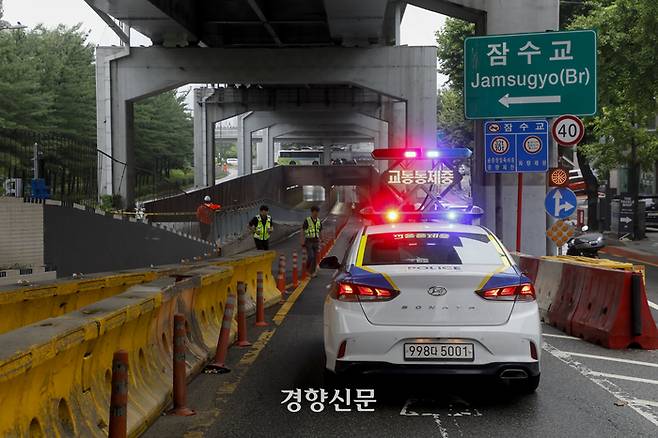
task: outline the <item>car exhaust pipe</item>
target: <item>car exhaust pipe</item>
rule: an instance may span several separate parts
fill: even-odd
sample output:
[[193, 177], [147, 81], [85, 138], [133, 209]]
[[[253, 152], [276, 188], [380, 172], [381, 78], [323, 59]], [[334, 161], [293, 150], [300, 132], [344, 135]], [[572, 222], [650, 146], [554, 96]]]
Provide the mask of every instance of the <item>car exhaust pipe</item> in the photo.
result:
[[528, 373], [522, 369], [510, 368], [502, 371], [499, 376], [501, 379], [505, 380], [524, 379], [528, 379]]

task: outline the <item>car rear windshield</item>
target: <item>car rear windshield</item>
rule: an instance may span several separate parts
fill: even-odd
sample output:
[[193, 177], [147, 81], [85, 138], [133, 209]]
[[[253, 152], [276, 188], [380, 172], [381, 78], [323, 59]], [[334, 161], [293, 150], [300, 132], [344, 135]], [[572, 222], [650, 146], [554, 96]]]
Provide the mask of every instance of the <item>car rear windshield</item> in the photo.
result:
[[445, 232], [408, 232], [406, 233], [388, 233], [368, 235], [366, 241], [362, 264], [367, 265], [433, 264], [452, 264], [456, 265], [471, 264], [483, 264], [500, 265], [502, 262], [501, 255], [487, 235], [471, 233]]

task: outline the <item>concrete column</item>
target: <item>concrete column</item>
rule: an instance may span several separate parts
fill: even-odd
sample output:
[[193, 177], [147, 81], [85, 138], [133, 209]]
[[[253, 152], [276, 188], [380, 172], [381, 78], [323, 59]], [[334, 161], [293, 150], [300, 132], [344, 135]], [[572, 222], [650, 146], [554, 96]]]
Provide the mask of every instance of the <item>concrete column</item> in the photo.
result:
[[[111, 84], [109, 89], [97, 95], [99, 109], [109, 96], [111, 110], [100, 111], [98, 117], [98, 129], [110, 122], [112, 138], [100, 140], [102, 150], [111, 149], [114, 159], [126, 158], [126, 169], [113, 163], [112, 192], [122, 194], [125, 204], [133, 204], [134, 176], [133, 146], [131, 130], [132, 106], [137, 100], [189, 83], [208, 83], [212, 82], [274, 84], [325, 84], [348, 83], [407, 101], [407, 132], [409, 136], [426, 143], [435, 137], [436, 87], [436, 50], [429, 47], [383, 47], [363, 49], [334, 47], [306, 49], [302, 48], [262, 49], [168, 48], [159, 47], [105, 48], [100, 47], [96, 50], [99, 67], [106, 65]], [[247, 155], [249, 162], [241, 166], [243, 174], [251, 165], [251, 154]], [[117, 50], [127, 50], [118, 56]]]
[[115, 166], [124, 166], [112, 160], [114, 145], [113, 141], [112, 108], [113, 97], [111, 63], [116, 60], [129, 55], [131, 50], [126, 47], [110, 47], [97, 51], [96, 60], [96, 76], [97, 146], [102, 153], [99, 157], [98, 182], [98, 196], [115, 194], [113, 174]]
[[[488, 2], [487, 19], [487, 34], [501, 34], [557, 30], [559, 23], [559, 0], [507, 0], [505, 1]], [[546, 179], [544, 174], [536, 173], [525, 173], [524, 178], [522, 221], [522, 251], [534, 255], [544, 255], [546, 251], [545, 227], [546, 217], [544, 202], [546, 191]], [[496, 189], [492, 182], [495, 177], [487, 176], [485, 191], [488, 217], [493, 213], [491, 205], [496, 205], [498, 212], [497, 218], [501, 222], [495, 224], [495, 228], [502, 231], [502, 240], [508, 249], [515, 249], [516, 234], [517, 175], [501, 175], [497, 178], [500, 181], [498, 203], [496, 203]], [[483, 172], [483, 168], [476, 170]]]
[[135, 168], [134, 159], [134, 126], [133, 122], [134, 106], [133, 102], [118, 99], [112, 102], [112, 130], [115, 134], [113, 137], [113, 154], [114, 162], [112, 168], [113, 193], [121, 196], [122, 202], [124, 207], [129, 208], [133, 207], [134, 201]]
[[208, 117], [208, 111], [206, 107], [206, 99], [212, 94], [213, 90], [209, 88], [199, 88], [194, 90], [193, 118], [194, 126], [194, 164], [195, 186], [200, 187], [206, 186], [214, 184], [214, 123], [209, 122]]
[[323, 144], [323, 160], [321, 164], [330, 164], [331, 158], [331, 152], [332, 142], [329, 140], [324, 140], [322, 146]]
[[238, 168], [238, 175], [245, 175], [251, 173], [251, 131], [245, 132], [244, 121], [248, 114], [238, 116], [237, 121], [237, 146]]
[[193, 134], [194, 144], [193, 156], [194, 172], [194, 181], [195, 187], [201, 187], [205, 185], [206, 181], [205, 175], [206, 149], [205, 139], [206, 137], [205, 120], [206, 118], [204, 105], [201, 102], [201, 89], [195, 89], [194, 92], [195, 93], [193, 107], [193, 126], [194, 130]]
[[387, 144], [391, 147], [403, 147], [407, 146], [406, 141], [407, 122], [406, 119], [406, 102], [396, 101], [389, 98], [385, 98], [381, 105], [380, 117], [388, 123], [388, 137]]
[[269, 128], [263, 128], [263, 136], [260, 142], [258, 142], [256, 147], [257, 151], [256, 156], [256, 164], [255, 169], [260, 170], [264, 170], [268, 168], [268, 144], [267, 133], [269, 130]]

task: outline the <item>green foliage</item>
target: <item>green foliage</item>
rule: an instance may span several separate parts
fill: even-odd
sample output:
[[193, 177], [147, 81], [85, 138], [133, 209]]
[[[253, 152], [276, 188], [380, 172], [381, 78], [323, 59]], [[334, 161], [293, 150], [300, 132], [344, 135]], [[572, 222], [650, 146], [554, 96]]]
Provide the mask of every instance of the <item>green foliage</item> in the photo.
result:
[[107, 212], [111, 211], [120, 210], [122, 204], [121, 199], [121, 195], [116, 194], [114, 195], [105, 195], [101, 196], [101, 203], [100, 208]]
[[445, 137], [442, 146], [455, 147], [468, 147], [472, 149], [474, 147], [473, 132], [473, 124], [465, 119], [463, 108], [463, 96], [461, 90], [449, 89], [439, 91], [439, 98], [441, 103], [437, 118], [437, 128], [445, 133]]
[[437, 54], [440, 68], [442, 73], [448, 76], [448, 88], [439, 92], [437, 104], [437, 128], [445, 134], [444, 146], [473, 148], [474, 144], [473, 135], [473, 123], [465, 119], [463, 107], [463, 44], [466, 37], [474, 34], [474, 24], [448, 17], [444, 28], [437, 33]]
[[237, 158], [237, 145], [234, 143], [225, 143], [220, 142], [216, 145], [217, 155], [217, 161], [225, 162], [227, 158]]
[[135, 104], [134, 116], [135, 120], [136, 163], [138, 168], [148, 172], [159, 172], [164, 170], [167, 175], [170, 169], [183, 169], [191, 163], [193, 150], [193, 123], [190, 115], [186, 110], [184, 101], [186, 96], [177, 94], [174, 90], [144, 100]]
[[443, 29], [436, 33], [437, 45], [437, 55], [441, 72], [448, 76], [448, 84], [451, 88], [459, 90], [463, 89], [463, 49], [464, 39], [468, 36], [474, 35], [475, 29], [475, 24], [461, 20], [452, 18], [448, 18]]
[[86, 43], [86, 34], [80, 30], [80, 25], [71, 27], [62, 26], [49, 30], [39, 26], [29, 31], [17, 30], [0, 32], [0, 127], [29, 129], [35, 131], [59, 134], [72, 134], [81, 139], [91, 141], [95, 140], [95, 105], [94, 50], [92, 46]]
[[[599, 113], [590, 122], [596, 138], [603, 138], [604, 142], [590, 141], [582, 147], [598, 169], [603, 172], [620, 165], [641, 166], [647, 169], [651, 167], [658, 156], [658, 137], [644, 129], [657, 112], [656, 98], [658, 92], [658, 3], [654, 0], [599, 0], [591, 2], [593, 7], [590, 14], [573, 19], [572, 28], [592, 28], [598, 31], [599, 69]], [[638, 149], [636, 159], [631, 152], [632, 148]]]
[[[22, 30], [0, 31], [0, 128], [17, 128], [32, 132], [73, 136], [85, 143], [96, 144], [96, 117], [94, 47], [87, 41], [87, 33], [81, 30], [81, 25], [70, 27], [60, 25], [53, 29], [38, 26], [28, 31]], [[165, 180], [173, 169], [186, 169], [191, 165], [193, 130], [192, 120], [184, 105], [184, 97], [172, 91], [135, 103], [135, 151], [138, 181], [143, 181], [139, 174], [148, 174], [152, 180]], [[48, 157], [49, 162], [55, 163], [68, 158], [68, 168], [82, 162], [82, 158], [73, 151], [58, 150], [56, 156]], [[97, 162], [94, 156], [93, 165]]]

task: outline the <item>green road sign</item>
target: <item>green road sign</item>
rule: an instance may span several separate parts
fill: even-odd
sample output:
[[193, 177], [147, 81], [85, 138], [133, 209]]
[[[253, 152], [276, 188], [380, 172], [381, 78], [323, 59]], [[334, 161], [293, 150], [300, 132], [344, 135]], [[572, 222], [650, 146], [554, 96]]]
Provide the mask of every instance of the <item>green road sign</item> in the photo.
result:
[[592, 30], [501, 35], [465, 38], [464, 47], [464, 80], [465, 116], [469, 119], [519, 117], [550, 117], [564, 114], [593, 115], [597, 109], [597, 76], [596, 33]]

